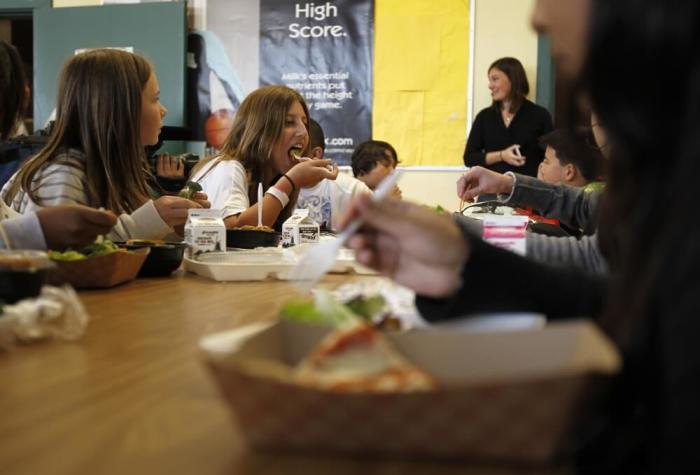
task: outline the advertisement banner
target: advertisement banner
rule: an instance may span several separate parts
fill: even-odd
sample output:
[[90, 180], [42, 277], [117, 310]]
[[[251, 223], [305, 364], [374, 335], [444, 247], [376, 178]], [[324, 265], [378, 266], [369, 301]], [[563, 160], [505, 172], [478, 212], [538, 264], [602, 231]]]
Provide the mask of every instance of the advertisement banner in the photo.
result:
[[260, 42], [259, 47], [260, 85], [283, 84], [297, 90], [305, 97], [312, 118], [320, 123], [326, 135], [326, 155], [342, 165], [349, 165], [352, 152], [358, 144], [371, 138], [371, 119], [373, 63], [372, 53], [374, 16], [372, 0], [337, 0], [320, 3], [283, 0], [260, 0]]

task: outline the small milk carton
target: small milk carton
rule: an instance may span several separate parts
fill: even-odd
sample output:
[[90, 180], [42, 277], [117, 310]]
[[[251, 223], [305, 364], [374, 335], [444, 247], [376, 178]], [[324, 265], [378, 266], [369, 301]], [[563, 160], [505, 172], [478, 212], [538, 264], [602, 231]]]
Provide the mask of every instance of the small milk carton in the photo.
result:
[[483, 239], [493, 245], [499, 247], [509, 250], [521, 255], [526, 255], [526, 230], [528, 222], [528, 217], [519, 215], [502, 216], [500, 215], [487, 215], [483, 221]]
[[226, 251], [226, 229], [223, 220], [223, 215], [222, 210], [214, 209], [188, 209], [188, 219], [184, 229], [184, 235], [185, 241], [189, 246], [191, 254], [214, 251]]
[[319, 225], [308, 216], [309, 212], [308, 209], [296, 209], [293, 214], [283, 223], [282, 230], [282, 243], [284, 247], [287, 247], [303, 243], [314, 242], [319, 242], [320, 230]]

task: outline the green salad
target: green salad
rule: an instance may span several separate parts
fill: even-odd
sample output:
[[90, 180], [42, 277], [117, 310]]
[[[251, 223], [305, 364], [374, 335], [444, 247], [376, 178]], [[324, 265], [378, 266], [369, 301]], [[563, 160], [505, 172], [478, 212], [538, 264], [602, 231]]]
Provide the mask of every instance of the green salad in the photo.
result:
[[380, 316], [385, 312], [386, 303], [383, 297], [379, 295], [368, 297], [356, 297], [344, 304], [337, 301], [329, 291], [320, 290], [316, 292], [314, 301], [295, 299], [288, 301], [282, 308], [280, 313], [283, 318], [301, 323], [331, 326], [341, 326], [358, 321], [362, 321], [371, 324], [375, 321], [376, 317]]
[[100, 242], [95, 242], [79, 250], [68, 249], [62, 252], [54, 251], [49, 251], [49, 256], [52, 260], [63, 261], [74, 261], [83, 260], [108, 254], [118, 251], [120, 249], [114, 242], [107, 240], [103, 240]]

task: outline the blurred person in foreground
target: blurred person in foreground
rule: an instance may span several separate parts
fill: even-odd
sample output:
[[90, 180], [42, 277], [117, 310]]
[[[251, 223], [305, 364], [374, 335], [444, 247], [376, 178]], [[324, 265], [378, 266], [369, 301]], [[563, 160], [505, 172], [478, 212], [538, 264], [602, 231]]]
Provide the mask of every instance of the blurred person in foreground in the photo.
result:
[[[543, 311], [552, 319], [591, 315], [608, 334], [622, 352], [624, 367], [595, 414], [578, 419], [574, 455], [578, 473], [612, 474], [691, 473], [700, 465], [700, 453], [695, 446], [700, 437], [700, 307], [697, 269], [700, 265], [700, 223], [695, 216], [695, 182], [700, 174], [700, 136], [696, 117], [700, 109], [700, 56], [687, 54], [700, 46], [700, 3], [693, 0], [666, 2], [662, 0], [537, 0], [532, 21], [539, 33], [550, 35], [552, 52], [561, 75], [576, 78], [605, 127], [611, 149], [608, 181], [601, 205], [600, 241], [611, 268], [611, 279], [589, 276], [571, 269], [553, 269], [490, 246], [461, 228], [451, 217], [442, 217], [415, 205], [388, 201], [378, 204], [359, 196], [346, 220], [360, 214], [367, 221], [364, 228], [350, 243], [361, 261], [417, 291], [419, 308], [426, 319], [437, 320], [481, 309]], [[618, 77], [632, 71], [645, 71], [633, 81], [620, 81]], [[545, 287], [551, 291], [545, 297], [535, 290]]]

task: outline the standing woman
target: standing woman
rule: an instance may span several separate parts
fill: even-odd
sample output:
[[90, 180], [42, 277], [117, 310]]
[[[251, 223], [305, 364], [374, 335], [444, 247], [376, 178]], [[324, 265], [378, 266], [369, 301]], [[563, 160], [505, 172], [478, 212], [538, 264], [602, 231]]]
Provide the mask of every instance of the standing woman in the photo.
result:
[[173, 227], [182, 225], [186, 222], [188, 208], [209, 206], [202, 194], [200, 202], [169, 196], [151, 199], [152, 191], [148, 183], [150, 175], [145, 156], [145, 146], [157, 143], [166, 110], [160, 103], [158, 81], [152, 65], [139, 55], [113, 49], [97, 49], [73, 56], [64, 66], [59, 81], [56, 121], [47, 144], [37, 155], [29, 159], [3, 188], [1, 194], [6, 203], [22, 214], [50, 206], [74, 204], [107, 209], [118, 215], [118, 223], [107, 236], [115, 241], [133, 238], [160, 239], [173, 232]]
[[192, 180], [198, 182], [209, 197], [214, 208], [224, 210], [224, 220], [227, 228], [257, 225], [257, 193], [258, 183], [262, 183], [264, 191], [262, 224], [266, 226], [281, 229], [281, 223], [294, 211], [300, 188], [313, 187], [324, 179], [336, 179], [339, 169], [331, 164], [331, 160], [301, 160], [297, 157], [308, 145], [308, 109], [302, 96], [296, 91], [285, 86], [275, 85], [258, 88], [245, 98], [236, 114], [232, 128], [221, 150], [221, 154], [208, 161], [204, 161], [193, 171]]
[[517, 58], [505, 57], [495, 61], [488, 69], [489, 87], [493, 101], [492, 105], [484, 109], [478, 113], [471, 128], [463, 158], [466, 166], [482, 166], [500, 173], [512, 171], [535, 177], [539, 166], [544, 157], [544, 151], [537, 140], [542, 136], [553, 129], [551, 116], [547, 110], [526, 99], [529, 90], [529, 85], [523, 66]]

